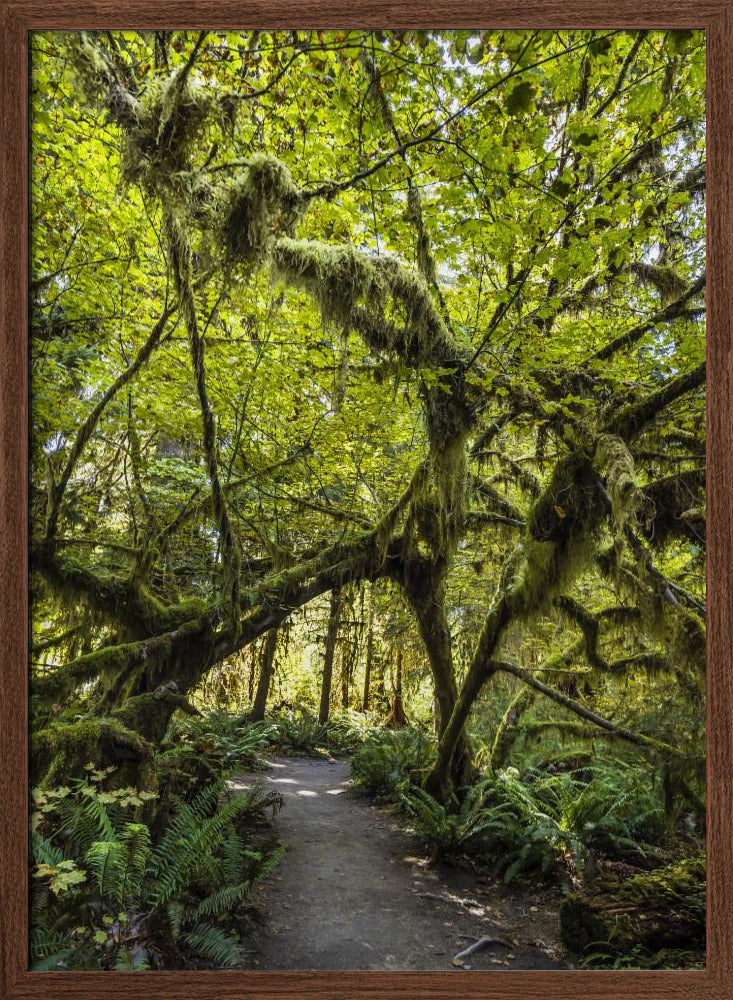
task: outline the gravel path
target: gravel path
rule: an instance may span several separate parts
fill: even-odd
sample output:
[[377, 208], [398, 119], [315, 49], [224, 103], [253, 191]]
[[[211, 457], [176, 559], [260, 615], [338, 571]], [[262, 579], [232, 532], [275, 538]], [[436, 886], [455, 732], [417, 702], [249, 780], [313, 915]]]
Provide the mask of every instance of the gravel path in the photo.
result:
[[[460, 970], [452, 964], [454, 955], [484, 935], [504, 939], [467, 959], [461, 969], [564, 969], [558, 946], [557, 895], [514, 890], [467, 872], [430, 867], [411, 837], [403, 832], [390, 812], [349, 791], [349, 764], [340, 761], [299, 758], [275, 758], [264, 779], [283, 793], [285, 804], [274, 825], [287, 850], [279, 867], [258, 893], [265, 919], [255, 932], [247, 967], [264, 970]], [[263, 778], [245, 774], [233, 784], [242, 788]]]

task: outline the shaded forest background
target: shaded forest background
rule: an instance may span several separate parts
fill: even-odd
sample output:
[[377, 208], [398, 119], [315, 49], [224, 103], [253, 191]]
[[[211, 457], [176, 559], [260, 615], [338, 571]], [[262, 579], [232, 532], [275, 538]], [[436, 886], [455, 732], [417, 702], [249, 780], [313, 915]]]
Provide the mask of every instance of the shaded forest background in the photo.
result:
[[[82, 953], [103, 967], [165, 967], [178, 958], [134, 943], [129, 911], [155, 936], [153, 911], [169, 940], [217, 965], [238, 962], [236, 934], [203, 920], [235, 911], [278, 854], [231, 825], [273, 803], [263, 792], [217, 812], [228, 768], [248, 762], [268, 745], [307, 753], [319, 747], [354, 754], [353, 772], [364, 788], [400, 802], [437, 857], [477, 853], [509, 875], [563, 869], [575, 893], [593, 882], [600, 858], [660, 871], [675, 900], [703, 891], [701, 911], [649, 942], [635, 923], [620, 946], [606, 926], [576, 948], [604, 941], [600, 964], [634, 949], [634, 962], [704, 933], [705, 449], [705, 36], [697, 31], [606, 32], [113, 32], [34, 35], [32, 78], [31, 403], [32, 760], [37, 799], [39, 962]], [[168, 856], [174, 838], [211, 825], [208, 895], [185, 884]], [[100, 896], [69, 951], [67, 923], [93, 890]], [[58, 836], [97, 811], [73, 846]], [[152, 872], [158, 896], [130, 903]], [[109, 897], [126, 917], [99, 922]]]

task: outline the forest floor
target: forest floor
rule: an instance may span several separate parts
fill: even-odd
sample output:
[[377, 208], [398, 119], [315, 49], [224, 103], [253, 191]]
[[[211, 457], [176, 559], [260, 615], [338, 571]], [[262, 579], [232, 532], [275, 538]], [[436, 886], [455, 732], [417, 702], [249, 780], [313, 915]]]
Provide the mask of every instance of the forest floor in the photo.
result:
[[[348, 763], [329, 759], [273, 758], [265, 776], [245, 774], [233, 782], [234, 787], [244, 788], [261, 779], [283, 793], [284, 806], [273, 822], [287, 852], [275, 872], [258, 891], [263, 916], [252, 937], [246, 967], [261, 970], [444, 970], [568, 969], [559, 944], [558, 896], [557, 890], [518, 888], [470, 871], [429, 864], [416, 841], [401, 829], [393, 812], [350, 790]], [[454, 966], [454, 956], [483, 936], [501, 939]]]

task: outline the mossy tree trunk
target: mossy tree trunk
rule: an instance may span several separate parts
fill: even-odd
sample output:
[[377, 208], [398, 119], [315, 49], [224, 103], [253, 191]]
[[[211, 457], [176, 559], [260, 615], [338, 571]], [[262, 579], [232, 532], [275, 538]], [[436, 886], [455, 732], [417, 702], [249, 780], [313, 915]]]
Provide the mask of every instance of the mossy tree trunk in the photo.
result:
[[274, 671], [275, 657], [279, 635], [278, 628], [273, 628], [267, 634], [261, 656], [260, 671], [256, 692], [250, 716], [253, 721], [262, 721], [265, 716], [266, 706], [271, 682]]
[[372, 589], [370, 587], [369, 596], [369, 614], [368, 618], [364, 683], [362, 703], [362, 710], [365, 714], [369, 709], [370, 691], [374, 659], [374, 597]]
[[385, 726], [396, 729], [408, 725], [408, 719], [404, 708], [403, 689], [403, 664], [404, 652], [401, 647], [397, 652], [393, 685], [393, 692], [392, 703], [389, 716], [385, 722]]
[[[445, 561], [438, 561], [421, 558], [411, 560], [406, 567], [403, 580], [405, 592], [416, 619], [418, 628], [428, 656], [437, 707], [437, 733], [441, 739], [453, 714], [458, 694], [454, 666], [451, 634], [445, 610], [445, 583], [447, 568]], [[459, 738], [453, 758], [452, 781], [457, 787], [468, 782], [474, 771], [468, 738], [465, 729]]]
[[328, 722], [330, 711], [330, 701], [333, 673], [333, 668], [341, 614], [341, 590], [334, 589], [331, 593], [327, 631], [325, 639], [324, 658], [319, 713], [319, 723], [323, 725]]

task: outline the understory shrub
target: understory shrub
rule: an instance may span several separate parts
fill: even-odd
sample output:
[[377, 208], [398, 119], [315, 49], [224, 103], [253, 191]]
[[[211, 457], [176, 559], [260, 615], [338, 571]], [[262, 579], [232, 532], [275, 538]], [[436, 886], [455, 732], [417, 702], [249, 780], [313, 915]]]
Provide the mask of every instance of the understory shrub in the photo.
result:
[[331, 752], [338, 755], [352, 755], [365, 741], [373, 730], [374, 725], [373, 718], [362, 713], [353, 711], [345, 711], [330, 718], [326, 726], [326, 742]]
[[276, 715], [273, 720], [274, 728], [272, 739], [274, 747], [279, 751], [287, 755], [323, 756], [327, 754], [326, 726], [319, 723], [317, 717], [304, 709], [284, 711]]
[[424, 774], [435, 759], [436, 742], [434, 736], [424, 730], [409, 726], [395, 730], [384, 729], [371, 731], [359, 748], [355, 751], [351, 759], [351, 775], [356, 787], [381, 799], [399, 801], [400, 797], [412, 784], [419, 785]]
[[31, 967], [35, 970], [88, 969], [135, 970], [190, 967], [199, 968], [235, 967], [241, 963], [249, 909], [247, 902], [253, 886], [267, 876], [281, 857], [281, 850], [271, 842], [253, 837], [255, 822], [266, 808], [279, 808], [281, 797], [256, 785], [244, 794], [232, 795], [224, 778], [210, 784], [189, 802], [179, 804], [170, 815], [162, 833], [157, 836], [147, 813], [157, 804], [157, 793], [105, 787], [114, 768], [98, 771], [91, 767], [86, 777], [57, 788], [34, 791], [31, 844]]
[[[457, 807], [449, 811], [421, 789], [402, 789], [401, 803], [410, 817], [411, 829], [425, 842], [435, 857], [466, 855], [478, 856], [498, 867], [507, 882], [525, 872], [537, 871], [549, 873], [561, 869], [576, 877], [584, 876], [588, 859], [602, 853], [605, 857], [631, 860], [647, 865], [662, 856], [660, 848], [665, 835], [664, 810], [659, 792], [653, 789], [644, 770], [616, 759], [602, 759], [579, 770], [554, 774], [531, 770], [522, 775], [514, 766], [487, 776], [467, 791]], [[377, 788], [384, 756], [378, 753], [360, 765]]]
[[221, 711], [213, 711], [200, 716], [188, 716], [173, 723], [155, 759], [156, 772], [161, 789], [166, 796], [186, 799], [195, 794], [208, 783], [219, 779], [235, 770], [257, 770], [264, 766], [262, 755], [274, 738], [275, 726], [268, 722], [249, 722], [244, 716], [230, 715]]

